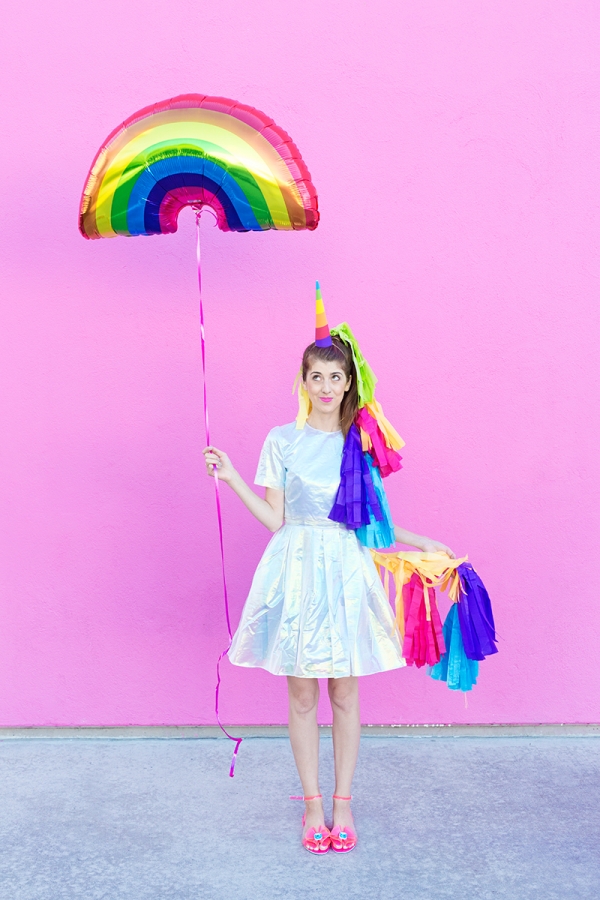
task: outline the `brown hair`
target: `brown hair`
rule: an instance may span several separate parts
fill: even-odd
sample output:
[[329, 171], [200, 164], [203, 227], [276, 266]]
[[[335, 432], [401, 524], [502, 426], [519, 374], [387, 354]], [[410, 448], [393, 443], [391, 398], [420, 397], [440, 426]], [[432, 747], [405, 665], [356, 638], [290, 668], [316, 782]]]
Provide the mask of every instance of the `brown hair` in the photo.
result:
[[345, 392], [340, 409], [340, 419], [341, 429], [345, 437], [354, 421], [358, 408], [358, 399], [357, 378], [351, 349], [336, 337], [332, 337], [332, 345], [327, 347], [319, 347], [314, 343], [308, 346], [304, 352], [302, 359], [302, 379], [305, 383], [309, 368], [314, 360], [339, 363], [347, 378], [351, 379], [350, 388]]

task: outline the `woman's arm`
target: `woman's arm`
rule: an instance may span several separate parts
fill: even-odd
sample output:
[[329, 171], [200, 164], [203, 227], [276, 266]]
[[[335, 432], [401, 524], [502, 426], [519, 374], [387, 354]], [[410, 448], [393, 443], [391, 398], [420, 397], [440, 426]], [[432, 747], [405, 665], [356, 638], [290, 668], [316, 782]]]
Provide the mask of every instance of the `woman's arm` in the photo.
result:
[[257, 520], [272, 532], [276, 531], [282, 526], [284, 519], [284, 491], [272, 488], [266, 488], [265, 499], [258, 496], [245, 482], [233, 466], [227, 454], [212, 446], [204, 449], [203, 453], [207, 467], [207, 474], [213, 478], [215, 474], [214, 466], [216, 466], [219, 480], [230, 486]]
[[422, 552], [441, 552], [445, 553], [451, 558], [456, 558], [452, 550], [445, 545], [429, 538], [411, 532], [401, 528], [398, 526], [394, 526], [395, 539], [400, 543], [415, 547]]

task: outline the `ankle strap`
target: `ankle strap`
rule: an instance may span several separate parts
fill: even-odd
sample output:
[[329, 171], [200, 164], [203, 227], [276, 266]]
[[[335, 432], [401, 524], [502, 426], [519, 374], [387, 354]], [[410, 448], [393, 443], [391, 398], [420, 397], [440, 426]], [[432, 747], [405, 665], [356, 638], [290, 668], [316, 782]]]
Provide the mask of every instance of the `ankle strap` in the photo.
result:
[[335, 800], [339, 800], [348, 801], [353, 800], [352, 795], [347, 797], [337, 795], [333, 795], [333, 799]]
[[309, 801], [322, 798], [322, 794], [317, 794], [319, 795], [309, 796], [290, 796], [289, 800], [296, 800]]

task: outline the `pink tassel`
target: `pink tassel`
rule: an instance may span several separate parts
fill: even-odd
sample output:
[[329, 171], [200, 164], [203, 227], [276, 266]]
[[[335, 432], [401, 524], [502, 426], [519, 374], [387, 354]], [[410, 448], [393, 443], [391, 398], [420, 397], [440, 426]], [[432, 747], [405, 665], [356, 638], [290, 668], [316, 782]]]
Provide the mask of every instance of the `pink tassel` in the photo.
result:
[[[435, 665], [440, 659], [445, 650], [441, 621], [435, 595], [435, 589], [429, 585], [425, 589], [420, 577], [415, 572], [408, 583], [402, 585], [405, 615], [405, 633], [403, 645], [403, 656], [407, 664], [421, 667], [426, 664]], [[427, 618], [427, 598], [430, 609], [430, 619]]]
[[358, 427], [368, 435], [371, 443], [371, 447], [370, 451], [375, 463], [379, 468], [382, 477], [385, 477], [401, 468], [401, 457], [397, 451], [387, 446], [384, 435], [379, 426], [376, 420], [369, 412], [366, 407], [362, 407], [357, 414], [355, 421]]

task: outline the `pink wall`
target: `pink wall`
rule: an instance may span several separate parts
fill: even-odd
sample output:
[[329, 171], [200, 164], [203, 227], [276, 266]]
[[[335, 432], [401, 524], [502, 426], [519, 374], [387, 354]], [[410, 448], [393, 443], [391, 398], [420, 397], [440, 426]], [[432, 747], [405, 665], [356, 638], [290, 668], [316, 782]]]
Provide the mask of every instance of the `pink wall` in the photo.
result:
[[[468, 552], [492, 593], [501, 640], [499, 656], [486, 662], [469, 702], [413, 670], [372, 677], [363, 682], [364, 722], [587, 722], [600, 720], [597, 564], [598, 183], [599, 6], [582, 0], [481, 0], [364, 3], [176, 0], [31, 3], [23, 0], [3, 25], [2, 235], [1, 461], [4, 484], [1, 516], [0, 725], [213, 723], [214, 659], [225, 642], [213, 492], [202, 467], [201, 387], [192, 216], [183, 214], [177, 236], [86, 242], [77, 233], [77, 208], [84, 177], [100, 142], [120, 120], [150, 102], [190, 90], [230, 96], [268, 111], [298, 142], [318, 189], [323, 222], [315, 233], [224, 234], [203, 223], [211, 411], [215, 442], [229, 451], [243, 474], [251, 479], [266, 430], [295, 416], [291, 388], [301, 350], [311, 337], [314, 279], [319, 276], [331, 321], [349, 319], [381, 381], [380, 399], [405, 439], [405, 470], [387, 482], [397, 521]], [[232, 723], [276, 723], [286, 720], [285, 680], [226, 666], [222, 715]], [[235, 620], [268, 535], [232, 496], [224, 496], [226, 552]]]

